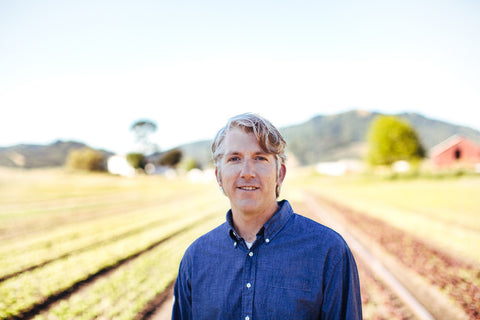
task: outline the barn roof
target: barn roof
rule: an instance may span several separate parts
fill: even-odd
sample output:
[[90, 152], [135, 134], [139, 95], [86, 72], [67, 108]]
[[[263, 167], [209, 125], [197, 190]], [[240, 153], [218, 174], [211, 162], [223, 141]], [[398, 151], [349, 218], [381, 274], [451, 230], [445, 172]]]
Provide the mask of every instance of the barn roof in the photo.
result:
[[442, 142], [438, 144], [430, 149], [430, 153], [431, 157], [437, 156], [438, 155], [453, 147], [463, 141], [468, 141], [476, 145], [475, 143], [461, 135], [455, 134]]

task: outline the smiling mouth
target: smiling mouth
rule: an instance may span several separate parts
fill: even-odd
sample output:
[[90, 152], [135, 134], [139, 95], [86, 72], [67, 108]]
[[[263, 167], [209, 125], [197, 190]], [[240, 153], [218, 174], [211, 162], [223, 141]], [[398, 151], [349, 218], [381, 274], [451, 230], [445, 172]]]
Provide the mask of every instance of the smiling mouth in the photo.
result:
[[254, 191], [258, 189], [259, 189], [259, 188], [251, 186], [245, 186], [243, 187], [239, 187], [239, 189], [246, 191]]

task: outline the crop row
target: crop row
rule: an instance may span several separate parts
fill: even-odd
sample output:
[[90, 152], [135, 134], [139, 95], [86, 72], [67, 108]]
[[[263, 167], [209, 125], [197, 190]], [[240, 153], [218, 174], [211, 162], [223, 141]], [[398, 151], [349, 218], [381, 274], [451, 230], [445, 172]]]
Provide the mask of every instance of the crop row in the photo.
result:
[[196, 238], [219, 223], [219, 218], [215, 217], [199, 224], [194, 228], [175, 236], [154, 249], [140, 256], [124, 266], [116, 270], [107, 277], [103, 277], [87, 288], [72, 295], [69, 299], [63, 300], [49, 310], [35, 317], [36, 320], [55, 319], [118, 319], [123, 320], [134, 319], [141, 310], [167, 287], [175, 278], [180, 260], [186, 247]]
[[[143, 193], [137, 196], [131, 194], [121, 195], [116, 198], [107, 199], [101, 198], [96, 201], [92, 200], [90, 196], [86, 201], [80, 200], [70, 199], [70, 210], [61, 205], [51, 202], [49, 207], [45, 209], [46, 212], [39, 215], [30, 215], [26, 217], [19, 215], [16, 219], [8, 220], [2, 220], [2, 227], [9, 224], [15, 236], [4, 238], [0, 243], [0, 254], [11, 251], [17, 248], [20, 250], [27, 249], [31, 250], [43, 245], [44, 242], [52, 242], [52, 240], [62, 240], [69, 237], [70, 234], [78, 234], [77, 229], [82, 226], [86, 230], [101, 221], [109, 224], [122, 219], [122, 216], [128, 216], [135, 212], [139, 212], [152, 211], [160, 208], [173, 207], [180, 203], [182, 207], [186, 205], [182, 198], [177, 196], [166, 193], [170, 198], [160, 194], [157, 198], [152, 199]], [[189, 194], [192, 203], [198, 203], [202, 198], [202, 194], [198, 192]], [[44, 224], [45, 228], [38, 229], [37, 226]], [[51, 213], [59, 210], [59, 214]], [[35, 225], [36, 227], [29, 228], [30, 225]], [[84, 211], [85, 207], [91, 209]], [[0, 209], [3, 207], [0, 203]], [[162, 209], [160, 216], [164, 211]]]
[[42, 267], [24, 273], [0, 283], [0, 295], [2, 299], [0, 303], [0, 319], [15, 316], [45, 302], [49, 297], [57, 295], [78, 283], [105, 269], [113, 266], [159, 243], [163, 240], [206, 218], [211, 211], [197, 212], [195, 214], [187, 215], [163, 225], [157, 226], [140, 233], [132, 235], [114, 242], [56, 260]]
[[[56, 175], [45, 181], [36, 181], [33, 176], [35, 172], [22, 177], [22, 186], [13, 185], [12, 189], [0, 188], [2, 192], [11, 193], [11, 197], [0, 197], [0, 210], [1, 214], [0, 233], [1, 244], [16, 243], [23, 238], [28, 241], [32, 233], [43, 233], [47, 234], [57, 228], [75, 223], [81, 224], [85, 222], [128, 213], [139, 208], [156, 207], [175, 202], [183, 204], [185, 195], [194, 202], [203, 195], [211, 198], [216, 189], [206, 189], [199, 185], [188, 183], [183, 180], [149, 179], [121, 180], [114, 177], [90, 176], [80, 177], [76, 175], [68, 175], [60, 180]], [[12, 177], [13, 181], [19, 177]]]
[[[72, 224], [68, 227], [64, 227], [55, 232], [51, 232], [47, 235], [33, 236], [25, 241], [18, 241], [9, 247], [3, 245], [0, 249], [0, 281], [8, 278], [23, 271], [28, 270], [74, 253], [78, 251], [90, 249], [94, 246], [108, 243], [158, 225], [165, 224], [194, 210], [185, 206], [180, 207], [176, 204], [169, 206], [165, 205], [161, 207], [137, 210], [130, 213], [96, 220], [81, 224]], [[200, 202], [195, 209], [202, 206]]]
[[363, 261], [356, 258], [360, 279], [363, 315], [363, 320], [396, 320], [413, 319], [413, 315], [411, 313], [399, 300], [368, 268]]
[[[96, 220], [114, 215], [117, 216], [124, 213], [128, 213], [138, 207], [138, 200], [130, 194], [122, 198], [121, 195], [116, 201], [108, 199], [100, 199], [96, 202], [89, 199], [81, 200], [69, 199], [67, 204], [60, 201], [49, 201], [44, 204], [38, 204], [38, 202], [28, 203], [19, 203], [19, 209], [27, 211], [5, 213], [3, 217], [12, 217], [0, 226], [0, 236], [3, 242], [7, 243], [11, 242], [15, 243], [22, 238], [29, 239], [32, 233], [48, 233], [53, 230], [62, 226], [67, 226], [73, 223], [82, 223], [91, 220]], [[25, 209], [30, 206], [39, 206], [34, 209]]]
[[480, 318], [480, 274], [475, 266], [462, 261], [427, 245], [413, 236], [399, 230], [378, 219], [366, 215], [329, 201], [324, 198], [322, 201], [332, 206], [339, 208], [338, 212], [342, 214], [345, 219], [358, 228], [375, 241], [381, 245], [407, 267], [413, 270], [439, 289], [438, 290], [448, 296], [461, 306], [467, 315], [474, 319]]

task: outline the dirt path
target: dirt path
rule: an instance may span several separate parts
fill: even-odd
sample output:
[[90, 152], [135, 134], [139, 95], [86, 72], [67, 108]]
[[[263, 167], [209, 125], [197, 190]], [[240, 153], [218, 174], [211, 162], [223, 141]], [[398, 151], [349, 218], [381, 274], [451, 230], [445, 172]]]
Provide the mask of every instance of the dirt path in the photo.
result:
[[[474, 284], [458, 279], [459, 269], [462, 263], [436, 251], [420, 241], [386, 224], [339, 204], [315, 195], [309, 195], [306, 202], [313, 203], [313, 211], [326, 213], [338, 221], [340, 225], [338, 231], [342, 234], [347, 226], [350, 234], [379, 261], [418, 302], [436, 319], [442, 320], [461, 319], [477, 319], [478, 311], [474, 305], [465, 305], [462, 294], [472, 297], [475, 295], [462, 291], [456, 292], [464, 287], [470, 290]], [[442, 287], [437, 284], [443, 280], [446, 284], [450, 283], [465, 284], [461, 286], [454, 286], [455, 293], [459, 296], [458, 304], [453, 302], [446, 294], [440, 292]], [[434, 260], [433, 270], [428, 269]], [[475, 286], [474, 291], [480, 289]], [[375, 267], [375, 263], [370, 267]]]
[[173, 301], [173, 296], [170, 296], [168, 300], [163, 303], [160, 307], [149, 319], [152, 320], [171, 320]]
[[315, 215], [316, 219], [340, 233], [356, 256], [360, 258], [363, 262], [367, 264], [372, 271], [391, 289], [416, 316], [418, 319], [425, 320], [434, 320], [435, 318], [424, 307], [393, 275], [375, 256], [358, 241], [352, 235], [343, 224], [341, 224], [332, 216], [318, 205], [316, 201], [311, 197], [307, 197], [306, 202], [307, 205]]
[[155, 310], [153, 314], [147, 319], [151, 320], [170, 320], [171, 318], [173, 303], [173, 286], [169, 286], [171, 287], [168, 290], [168, 296], [160, 306], [160, 307]]

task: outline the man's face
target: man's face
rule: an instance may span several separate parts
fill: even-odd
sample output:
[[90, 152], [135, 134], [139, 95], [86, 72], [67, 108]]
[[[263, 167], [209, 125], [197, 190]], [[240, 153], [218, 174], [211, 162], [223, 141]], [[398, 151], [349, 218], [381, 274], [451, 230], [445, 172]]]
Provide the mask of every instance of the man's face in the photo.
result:
[[224, 143], [224, 155], [219, 164], [220, 168], [216, 168], [216, 174], [219, 185], [222, 186], [225, 193], [230, 201], [233, 213], [238, 214], [251, 215], [274, 212], [277, 206], [276, 199], [276, 185], [282, 183], [286, 172], [285, 166], [281, 164], [280, 172], [277, 180], [277, 168], [276, 159], [273, 154], [269, 154], [262, 150], [254, 134], [245, 132], [238, 128], [233, 128], [227, 133]]

